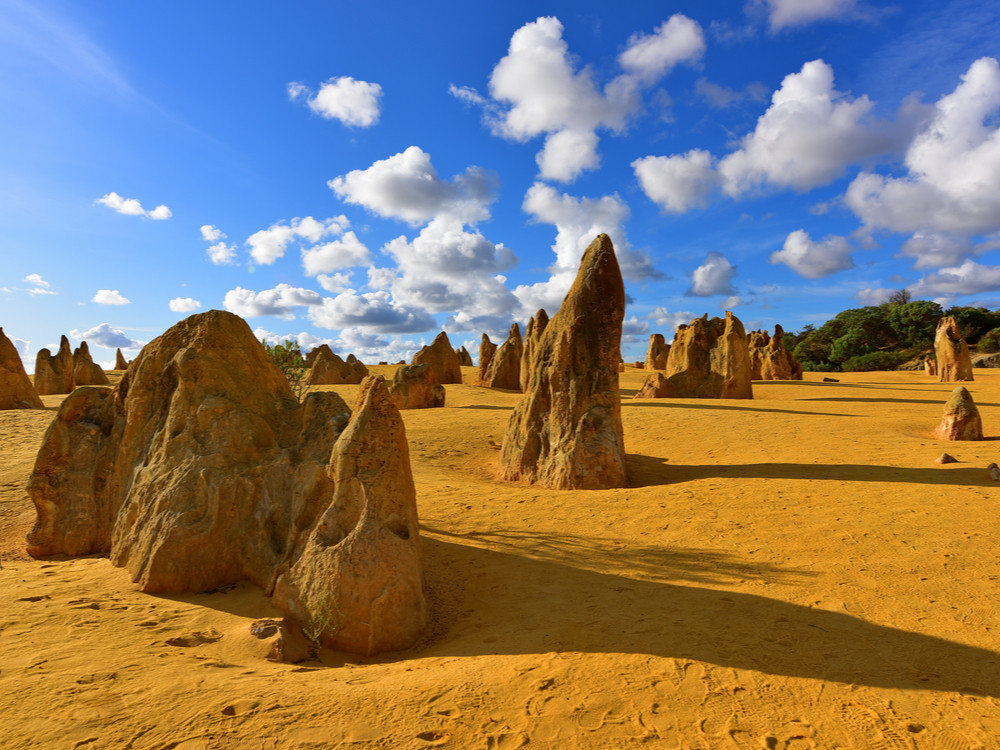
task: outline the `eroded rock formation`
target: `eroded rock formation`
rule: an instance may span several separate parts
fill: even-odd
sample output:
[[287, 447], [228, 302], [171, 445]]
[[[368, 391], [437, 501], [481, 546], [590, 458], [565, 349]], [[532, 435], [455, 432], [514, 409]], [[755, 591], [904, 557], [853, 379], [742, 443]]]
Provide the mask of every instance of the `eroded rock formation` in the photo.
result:
[[443, 385], [452, 384], [462, 384], [461, 366], [457, 355], [451, 345], [446, 333], [442, 331], [435, 338], [431, 345], [422, 347], [413, 357], [412, 364], [420, 364], [429, 363], [434, 370], [438, 383]]
[[536, 343], [528, 388], [507, 424], [501, 451], [501, 473], [506, 480], [522, 480], [557, 489], [598, 489], [626, 486], [626, 469], [618, 381], [621, 333], [625, 304], [624, 284], [610, 238], [602, 233], [588, 246], [572, 288]]
[[324, 344], [314, 350], [315, 354], [312, 359], [312, 364], [304, 380], [304, 386], [322, 385], [360, 384], [369, 371], [353, 354], [349, 354], [346, 361], [342, 359]]
[[751, 369], [747, 338], [741, 322], [728, 310], [725, 319], [717, 318], [708, 319], [707, 314], [687, 325], [679, 326], [668, 355], [665, 377], [671, 383], [668, 390], [654, 372], [649, 375], [640, 393], [674, 391], [671, 397], [688, 398], [719, 398], [742, 399], [752, 398]]
[[937, 377], [937, 364], [936, 359], [931, 359], [929, 358], [924, 360], [924, 368], [925, 374], [929, 377]]
[[116, 349], [116, 359], [115, 370], [126, 370], [128, 367], [128, 363], [125, 359], [120, 348]]
[[945, 406], [942, 421], [932, 434], [938, 440], [966, 441], [981, 440], [984, 438], [981, 417], [970, 393], [963, 385], [955, 388]]
[[0, 327], [0, 410], [27, 408], [45, 408], [25, 370], [19, 353]]
[[[81, 387], [65, 399], [40, 449], [28, 488], [38, 516], [27, 543], [31, 555], [108, 553], [113, 564], [127, 568], [144, 592], [202, 592], [247, 579], [271, 593], [282, 575], [288, 581], [280, 603], [306, 627], [328, 614], [339, 613], [319, 635], [323, 642], [368, 653], [411, 646], [426, 615], [418, 557], [404, 554], [386, 533], [405, 547], [417, 544], [416, 512], [402, 423], [381, 377], [366, 380], [353, 415], [337, 393], [312, 392], [300, 404], [243, 319], [229, 313], [213, 311], [186, 318], [145, 347], [116, 387]], [[326, 589], [315, 600], [313, 579]]]
[[651, 370], [665, 370], [670, 347], [666, 342], [663, 334], [657, 333], [653, 333], [650, 337], [646, 358], [644, 364], [644, 369]]
[[497, 349], [497, 345], [491, 342], [487, 334], [483, 333], [479, 350], [478, 385], [484, 385], [485, 383], [490, 364]]
[[471, 355], [463, 344], [456, 352], [461, 366], [466, 367], [464, 366], [472, 367], [474, 364]]
[[498, 347], [492, 356], [484, 379], [479, 382], [483, 386], [517, 391], [521, 390], [520, 380], [523, 349], [523, 343], [518, 323], [512, 323], [506, 341]]
[[73, 353], [73, 373], [76, 386], [91, 385], [108, 385], [110, 381], [100, 366], [94, 362], [89, 352], [89, 348], [86, 341], [82, 341], [80, 345]]
[[750, 358], [752, 380], [802, 380], [802, 366], [785, 346], [783, 328], [776, 324], [773, 337], [765, 331], [753, 331], [748, 334], [748, 343]]
[[938, 324], [935, 336], [935, 348], [937, 371], [940, 382], [962, 382], [974, 380], [971, 358], [969, 347], [962, 337], [954, 317], [948, 316], [941, 319]]
[[406, 365], [399, 367], [396, 371], [392, 382], [389, 386], [389, 391], [395, 405], [400, 409], [414, 409], [443, 407], [445, 403], [445, 388], [437, 383], [433, 369], [429, 363], [419, 365]]
[[533, 357], [537, 344], [549, 322], [548, 316], [544, 308], [539, 308], [534, 317], [530, 318], [525, 330], [524, 343], [521, 361], [521, 367], [519, 380], [521, 391], [526, 390], [530, 379]]
[[41, 349], [36, 356], [34, 383], [35, 390], [40, 395], [66, 394], [72, 392], [75, 386], [73, 354], [66, 336], [62, 336], [59, 350], [54, 357], [48, 348]]

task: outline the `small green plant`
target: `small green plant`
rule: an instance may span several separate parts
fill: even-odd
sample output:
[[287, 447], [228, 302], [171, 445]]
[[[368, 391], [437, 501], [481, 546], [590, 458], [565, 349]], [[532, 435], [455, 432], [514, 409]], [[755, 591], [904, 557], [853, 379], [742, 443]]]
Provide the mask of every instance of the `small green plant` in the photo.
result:
[[321, 637], [325, 634], [334, 635], [342, 628], [342, 614], [338, 599], [334, 593], [328, 591], [321, 594], [315, 594], [305, 601], [308, 620], [303, 627], [303, 632], [309, 640], [319, 645]]
[[995, 328], [983, 335], [979, 340], [977, 348], [979, 352], [990, 353], [1000, 352], [1000, 328]]
[[306, 364], [300, 350], [293, 341], [287, 340], [281, 344], [269, 344], [266, 340], [261, 340], [265, 350], [270, 358], [286, 378], [296, 399], [300, 401], [305, 390]]

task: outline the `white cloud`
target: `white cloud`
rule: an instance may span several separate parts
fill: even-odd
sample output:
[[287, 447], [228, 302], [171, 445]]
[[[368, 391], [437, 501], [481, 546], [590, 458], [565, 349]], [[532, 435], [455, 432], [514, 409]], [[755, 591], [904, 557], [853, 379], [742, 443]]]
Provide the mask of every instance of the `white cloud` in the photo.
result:
[[446, 215], [465, 223], [475, 223], [490, 217], [488, 207], [493, 200], [497, 184], [496, 174], [478, 167], [471, 167], [463, 174], [446, 181], [439, 178], [429, 155], [416, 146], [411, 146], [403, 152], [375, 162], [365, 170], [355, 170], [329, 181], [328, 186], [342, 199], [348, 203], [362, 206], [383, 217], [400, 219], [416, 226], [438, 216]]
[[771, 31], [775, 32], [790, 27], [803, 26], [816, 21], [842, 18], [851, 14], [856, 8], [856, 0], [757, 0], [755, 4], [766, 6]]
[[693, 283], [687, 294], [697, 296], [732, 295], [735, 291], [732, 285], [732, 281], [736, 274], [736, 268], [719, 252], [709, 252], [704, 263], [694, 270], [692, 277]]
[[[58, 293], [51, 288], [51, 284], [43, 279], [40, 274], [34, 273], [26, 276], [23, 281], [33, 285], [32, 287], [27, 290], [28, 294], [32, 296], [45, 295], [55, 295]], [[5, 291], [15, 291], [15, 289], [5, 288]]]
[[552, 247], [556, 255], [555, 263], [548, 269], [551, 275], [548, 280], [531, 285], [520, 285], [514, 291], [525, 314], [532, 314], [540, 307], [550, 310], [557, 309], [575, 278], [583, 252], [598, 234], [605, 233], [611, 238], [624, 278], [634, 281], [641, 281], [660, 276], [645, 253], [630, 248], [623, 226], [630, 213], [628, 206], [616, 195], [597, 198], [579, 198], [558, 192], [550, 186], [537, 182], [527, 191], [522, 207], [525, 212], [531, 215], [533, 221], [555, 225], [557, 231], [556, 240]]
[[724, 189], [730, 196], [737, 196], [765, 184], [803, 191], [827, 183], [840, 176], [846, 166], [885, 151], [893, 144], [886, 125], [875, 120], [872, 114], [874, 104], [865, 96], [852, 99], [833, 89], [834, 77], [832, 68], [822, 60], [813, 60], [804, 64], [800, 72], [786, 76], [780, 89], [773, 94], [771, 106], [758, 120], [755, 130], [742, 139], [741, 148], [722, 159], [718, 168], [724, 179]]
[[237, 250], [235, 245], [228, 245], [224, 242], [219, 241], [207, 248], [206, 253], [213, 264], [218, 265], [230, 265], [235, 264]]
[[307, 276], [314, 276], [336, 270], [371, 264], [371, 255], [368, 248], [359, 240], [353, 231], [349, 231], [340, 239], [331, 241], [324, 244], [302, 249], [302, 259], [303, 267]]
[[688, 324], [696, 317], [693, 313], [685, 311], [670, 312], [664, 307], [657, 307], [646, 316], [653, 321], [656, 326], [667, 331], [665, 338], [669, 341], [672, 334], [680, 324]]
[[704, 206], [710, 194], [718, 187], [720, 180], [713, 168], [711, 154], [707, 151], [695, 149], [683, 155], [666, 156], [648, 156], [633, 161], [631, 165], [645, 194], [667, 212], [682, 213], [692, 208]]
[[298, 307], [319, 305], [323, 299], [320, 294], [312, 290], [293, 287], [286, 283], [280, 283], [275, 288], [257, 292], [239, 287], [227, 292], [224, 299], [224, 305], [227, 310], [243, 317], [253, 317], [271, 315], [288, 321], [296, 318], [291, 308]]
[[622, 331], [622, 335], [633, 337], [649, 333], [649, 326], [647, 321], [639, 319], [634, 315], [623, 320]]
[[652, 35], [635, 35], [630, 39], [627, 47], [619, 56], [619, 62], [623, 69], [645, 82], [654, 82], [670, 72], [673, 67], [681, 63], [694, 63], [700, 60], [706, 49], [703, 31], [697, 22], [679, 13], [662, 23]]
[[1000, 266], [986, 266], [967, 259], [959, 266], [941, 269], [924, 277], [908, 288], [915, 298], [925, 298], [956, 297], [1000, 290]]
[[864, 306], [875, 306], [880, 305], [888, 300], [891, 295], [898, 290], [883, 288], [865, 288], [858, 291], [853, 297]]
[[364, 128], [373, 126], [378, 120], [380, 115], [380, 100], [383, 92], [379, 84], [356, 80], [351, 77], [332, 77], [321, 85], [319, 90], [314, 96], [308, 86], [300, 83], [290, 83], [287, 87], [289, 97], [293, 102], [303, 97], [312, 111], [327, 119], [337, 119], [345, 125]]
[[180, 297], [169, 300], [169, 309], [174, 312], [193, 312], [201, 307], [201, 303], [193, 298], [181, 298]]
[[915, 259], [914, 268], [921, 270], [957, 265], [976, 252], [969, 238], [954, 234], [931, 232], [917, 232], [904, 242], [899, 253], [896, 257], [907, 257]]
[[805, 278], [816, 279], [823, 278], [836, 272], [855, 267], [851, 254], [851, 245], [845, 237], [837, 236], [829, 236], [818, 242], [812, 240], [805, 230], [795, 230], [786, 237], [782, 250], [772, 253], [769, 260], [773, 264], [783, 263]]
[[267, 229], [258, 231], [247, 238], [246, 244], [250, 246], [250, 254], [256, 262], [262, 265], [270, 265], [285, 254], [288, 244], [297, 237], [304, 239], [311, 243], [315, 243], [327, 236], [335, 236], [341, 234], [349, 225], [347, 218], [341, 215], [320, 221], [310, 216], [303, 218], [293, 218], [287, 224], [283, 221], [277, 222]]
[[351, 274], [338, 273], [330, 275], [320, 274], [316, 277], [323, 289], [329, 292], [337, 294], [352, 288]]
[[103, 323], [86, 331], [71, 330], [69, 334], [73, 339], [84, 340], [91, 344], [110, 349], [118, 348], [135, 350], [141, 348], [145, 342], [131, 339], [121, 330], [113, 328], [109, 323]]
[[721, 310], [728, 310], [730, 311], [742, 304], [742, 298], [737, 295], [733, 295], [722, 301], [719, 306]]
[[204, 240], [214, 243], [227, 237], [227, 235], [213, 225], [204, 225], [199, 229]]
[[156, 220], [168, 219], [173, 215], [166, 205], [160, 205], [150, 211], [146, 211], [138, 200], [124, 198], [115, 192], [111, 192], [94, 201], [108, 207], [121, 214], [128, 215], [142, 216]]
[[1000, 110], [1000, 67], [994, 58], [981, 58], [972, 64], [955, 90], [937, 101], [933, 118], [915, 138], [906, 152], [905, 163], [908, 173], [897, 178], [866, 172], [857, 176], [846, 192], [846, 203], [870, 230], [881, 228], [903, 233], [949, 233], [973, 235], [1000, 231], [1000, 128], [996, 123]]
[[357, 294], [353, 291], [346, 291], [333, 298], [323, 298], [321, 303], [312, 306], [309, 311], [309, 317], [319, 328], [338, 329], [357, 327], [374, 331], [390, 333], [410, 333], [428, 330], [436, 327], [436, 321], [428, 314], [419, 310], [410, 310], [398, 305], [386, 291], [377, 291], [364, 294]]
[[600, 163], [597, 147], [599, 140], [595, 132], [566, 129], [547, 135], [543, 149], [536, 156], [540, 176], [546, 179], [568, 182], [575, 180], [583, 171], [596, 169]]
[[120, 294], [118, 290], [114, 290], [100, 289], [94, 296], [91, 301], [103, 305], [125, 305], [130, 304], [130, 300]]

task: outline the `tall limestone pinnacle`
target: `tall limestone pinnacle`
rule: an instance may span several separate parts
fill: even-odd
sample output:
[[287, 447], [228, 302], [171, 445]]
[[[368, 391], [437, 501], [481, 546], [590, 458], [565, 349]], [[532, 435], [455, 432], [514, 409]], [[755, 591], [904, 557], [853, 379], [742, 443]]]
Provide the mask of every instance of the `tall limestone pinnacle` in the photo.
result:
[[603, 489], [625, 486], [627, 480], [618, 378], [621, 334], [625, 305], [624, 284], [610, 237], [601, 233], [585, 251], [577, 276], [559, 309], [542, 332], [532, 355], [532, 369], [525, 395], [512, 414], [505, 433], [501, 454], [501, 472], [504, 479], [526, 481], [557, 489]]

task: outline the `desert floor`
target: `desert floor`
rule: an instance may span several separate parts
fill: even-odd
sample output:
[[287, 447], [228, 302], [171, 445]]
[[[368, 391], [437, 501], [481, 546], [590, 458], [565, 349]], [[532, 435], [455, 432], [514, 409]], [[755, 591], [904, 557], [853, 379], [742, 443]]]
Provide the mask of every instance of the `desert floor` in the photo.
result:
[[[630, 487], [612, 491], [555, 491], [497, 481], [495, 467], [506, 422], [520, 395], [467, 385], [447, 387], [447, 408], [404, 412], [417, 491], [432, 621], [424, 641], [408, 652], [365, 658], [330, 652], [299, 666], [268, 662], [247, 626], [255, 619], [277, 614], [251, 585], [189, 596], [146, 596], [104, 558], [32, 560], [22, 550], [34, 513], [24, 487], [41, 439], [62, 397], [46, 397], [47, 411], [0, 411], [0, 748], [17, 748], [480, 748], [855, 748], [1000, 748], [1000, 489], [984, 468], [1000, 456], [1000, 371], [979, 371], [969, 387], [980, 409], [988, 438], [984, 442], [944, 443], [929, 438], [952, 388], [914, 372], [839, 374], [839, 384], [807, 372], [805, 382], [755, 382], [755, 400], [631, 400], [644, 374], [629, 367], [621, 380]], [[947, 466], [933, 462], [945, 450], [959, 460]], [[352, 404], [357, 386], [334, 387]]]

